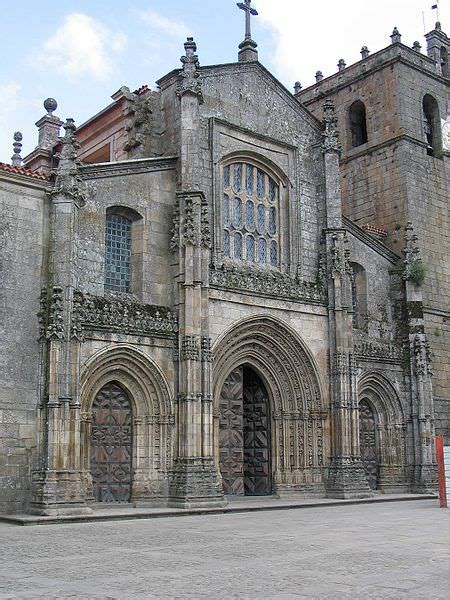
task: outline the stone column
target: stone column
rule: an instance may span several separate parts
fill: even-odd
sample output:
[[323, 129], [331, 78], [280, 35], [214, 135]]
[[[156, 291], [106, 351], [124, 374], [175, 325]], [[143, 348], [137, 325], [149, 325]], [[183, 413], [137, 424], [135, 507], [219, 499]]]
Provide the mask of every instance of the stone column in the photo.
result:
[[437, 475], [434, 442], [435, 438], [434, 423], [434, 411], [431, 362], [429, 344], [425, 333], [423, 309], [422, 283], [424, 275], [424, 268], [417, 242], [417, 237], [414, 233], [412, 223], [407, 223], [406, 230], [405, 268], [404, 272], [406, 301], [408, 317], [411, 393], [411, 409], [413, 437], [414, 457], [413, 490], [420, 493], [435, 492], [437, 487]]
[[331, 380], [332, 454], [327, 483], [327, 495], [331, 497], [344, 498], [369, 496], [371, 493], [360, 458], [359, 439], [359, 421], [358, 398], [356, 386], [356, 366], [354, 356], [351, 305], [351, 271], [347, 246], [346, 232], [342, 225], [342, 218], [339, 161], [340, 148], [337, 130], [337, 122], [332, 101], [326, 101], [324, 108], [324, 128], [322, 148], [324, 157], [326, 192], [327, 227], [324, 233], [325, 238], [327, 277], [329, 305], [330, 369]]
[[32, 512], [45, 515], [76, 514], [91, 512], [84, 500], [81, 480], [79, 367], [82, 333], [78, 318], [77, 303], [73, 301], [76, 287], [76, 260], [78, 229], [78, 212], [85, 202], [85, 196], [79, 172], [76, 155], [77, 145], [73, 120], [69, 118], [64, 126], [66, 131], [54, 188], [49, 192], [52, 201], [51, 214], [51, 232], [48, 286], [42, 297], [41, 329], [42, 335], [42, 354], [46, 367], [41, 386], [40, 416], [39, 463], [33, 478]]
[[177, 194], [177, 205], [174, 218], [172, 248], [177, 254], [179, 275], [177, 293], [179, 316], [179, 336], [176, 457], [171, 475], [169, 494], [169, 504], [176, 507], [215, 506], [225, 504], [220, 488], [217, 467], [214, 461], [212, 444], [213, 426], [212, 401], [211, 345], [209, 333], [209, 266], [211, 257], [210, 210], [205, 196], [199, 185], [200, 175], [200, 105], [203, 101], [196, 53], [196, 43], [189, 37], [185, 45], [186, 55], [182, 57], [183, 68], [176, 93], [180, 98], [181, 121], [180, 141], [180, 190]]

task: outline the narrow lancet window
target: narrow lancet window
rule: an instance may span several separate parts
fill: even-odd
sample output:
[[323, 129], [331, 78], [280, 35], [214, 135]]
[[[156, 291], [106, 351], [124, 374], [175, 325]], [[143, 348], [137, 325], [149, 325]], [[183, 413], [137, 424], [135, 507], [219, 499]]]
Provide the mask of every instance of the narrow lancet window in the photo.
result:
[[366, 110], [363, 101], [358, 100], [351, 105], [349, 111], [350, 130], [351, 138], [351, 147], [357, 147], [368, 142], [368, 137], [367, 133]]

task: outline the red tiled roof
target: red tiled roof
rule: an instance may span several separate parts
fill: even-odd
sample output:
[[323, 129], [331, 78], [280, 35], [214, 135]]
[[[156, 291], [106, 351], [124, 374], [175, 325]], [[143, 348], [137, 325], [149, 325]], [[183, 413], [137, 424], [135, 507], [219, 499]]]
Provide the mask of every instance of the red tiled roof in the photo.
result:
[[45, 181], [49, 181], [49, 176], [43, 173], [31, 170], [21, 166], [12, 165], [0, 162], [0, 170], [6, 171], [15, 174], [25, 175], [26, 176]]
[[141, 88], [136, 89], [133, 93], [139, 95], [141, 95], [149, 91], [149, 88], [147, 84], [145, 84], [140, 87]]
[[383, 236], [387, 236], [388, 235], [387, 231], [382, 228], [380, 228], [370, 224], [364, 224], [366, 225], [362, 225], [362, 229], [370, 233], [375, 233]]

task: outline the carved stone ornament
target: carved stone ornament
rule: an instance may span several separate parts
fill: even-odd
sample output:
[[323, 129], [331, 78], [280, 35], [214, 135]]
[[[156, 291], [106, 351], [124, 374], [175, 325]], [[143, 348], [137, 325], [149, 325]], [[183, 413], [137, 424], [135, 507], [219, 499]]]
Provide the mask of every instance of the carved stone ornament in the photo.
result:
[[210, 283], [212, 287], [224, 288], [233, 291], [249, 292], [264, 296], [276, 297], [319, 304], [326, 304], [326, 293], [324, 287], [316, 283], [303, 282], [286, 274], [276, 271], [260, 268], [256, 266], [248, 267], [225, 263], [220, 266], [212, 268], [210, 272]]
[[[96, 296], [76, 291], [74, 295], [74, 310], [76, 306], [76, 330], [77, 336], [82, 335], [82, 329], [101, 330], [138, 335], [153, 335], [159, 337], [173, 337], [178, 329], [177, 318], [168, 308], [152, 305], [142, 304], [132, 297], [113, 293], [103, 296]], [[73, 328], [72, 335], [76, 333]]]
[[339, 141], [339, 137], [337, 125], [337, 118], [335, 114], [335, 107], [333, 101], [327, 100], [325, 103], [323, 108], [324, 112], [323, 125], [324, 123], [324, 130], [322, 134], [322, 153], [341, 153], [341, 147]]
[[211, 338], [206, 336], [202, 336], [201, 339], [201, 361], [204, 362], [212, 362], [213, 360], [213, 356], [211, 344]]
[[388, 341], [374, 340], [360, 334], [354, 334], [354, 344], [355, 354], [359, 360], [390, 361], [400, 362], [402, 358], [402, 347], [393, 343]]
[[198, 336], [194, 335], [183, 335], [181, 343], [181, 349], [180, 358], [183, 360], [189, 360], [198, 361], [200, 358], [199, 340]]
[[207, 201], [203, 197], [201, 205], [201, 246], [206, 249], [210, 249], [212, 245], [211, 232], [210, 218], [208, 206]]
[[46, 331], [46, 338], [50, 340], [53, 339], [64, 339], [64, 328], [63, 305], [63, 288], [58, 286], [53, 287], [50, 299], [50, 303], [48, 313], [48, 319]]
[[346, 235], [344, 232], [344, 236], [337, 234], [332, 234], [332, 243], [330, 251], [331, 263], [332, 271], [342, 277], [346, 275], [353, 277], [353, 270], [350, 263], [350, 252], [347, 246], [348, 242]]
[[414, 279], [414, 268], [417, 268], [417, 264], [419, 263], [423, 264], [418, 243], [418, 238], [415, 233], [411, 222], [407, 222], [405, 229], [405, 241], [406, 243], [404, 253], [405, 256], [404, 263], [403, 280], [409, 280]]
[[152, 132], [153, 112], [153, 98], [150, 90], [141, 95], [131, 92], [126, 86], [121, 89], [125, 99], [124, 114], [126, 118], [125, 123], [125, 127], [127, 138], [124, 146], [124, 150], [132, 153], [134, 158], [144, 158], [147, 139]]
[[71, 198], [80, 206], [84, 206], [88, 197], [86, 185], [82, 179], [79, 170], [81, 163], [76, 155], [79, 148], [75, 133], [76, 129], [73, 119], [67, 119], [64, 125], [65, 133], [62, 144], [63, 144], [58, 167], [56, 170], [56, 177], [53, 189], [49, 192], [50, 196], [62, 195]]
[[423, 376], [427, 375], [432, 376], [431, 357], [430, 347], [425, 334], [423, 333], [418, 333], [413, 336], [412, 347], [414, 360], [413, 365], [415, 374], [419, 376]]
[[203, 98], [200, 77], [198, 56], [194, 53], [198, 50], [196, 44], [192, 38], [188, 36], [187, 41], [184, 45], [186, 55], [181, 57], [181, 61], [183, 66], [179, 78], [176, 92], [179, 97], [181, 97], [186, 94], [191, 94], [197, 96], [200, 103], [203, 103]]

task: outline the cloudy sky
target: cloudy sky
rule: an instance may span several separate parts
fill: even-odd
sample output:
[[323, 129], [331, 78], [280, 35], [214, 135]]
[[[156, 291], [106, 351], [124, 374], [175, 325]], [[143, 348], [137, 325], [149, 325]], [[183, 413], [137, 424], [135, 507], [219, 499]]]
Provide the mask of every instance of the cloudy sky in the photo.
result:
[[[35, 122], [45, 113], [41, 103], [49, 96], [56, 98], [59, 104], [57, 114], [62, 118], [73, 117], [78, 125], [110, 103], [110, 95], [126, 84], [132, 90], [145, 83], [154, 86], [154, 81], [171, 69], [178, 67], [185, 37], [190, 34], [196, 38], [201, 65], [236, 61], [237, 45], [243, 39], [244, 27], [243, 13], [236, 7], [235, 0], [65, 0], [48, 2], [0, 0], [1, 15], [0, 32], [3, 59], [0, 63], [0, 161], [10, 162], [13, 132], [20, 129], [24, 136], [22, 157], [35, 148], [37, 140]], [[326, 76], [335, 72], [338, 60], [343, 57], [349, 65], [358, 60], [360, 47], [366, 44], [373, 53], [387, 45], [394, 25], [399, 28], [404, 43], [411, 46], [416, 39], [424, 45], [423, 32], [432, 29], [436, 18], [436, 11], [430, 8], [437, 0], [253, 0], [260, 14], [254, 21], [253, 37], [259, 43], [259, 58], [290, 90], [297, 79], [305, 86], [314, 83], [314, 74], [319, 68]], [[450, 0], [439, 0], [440, 18], [444, 29], [450, 34]]]

